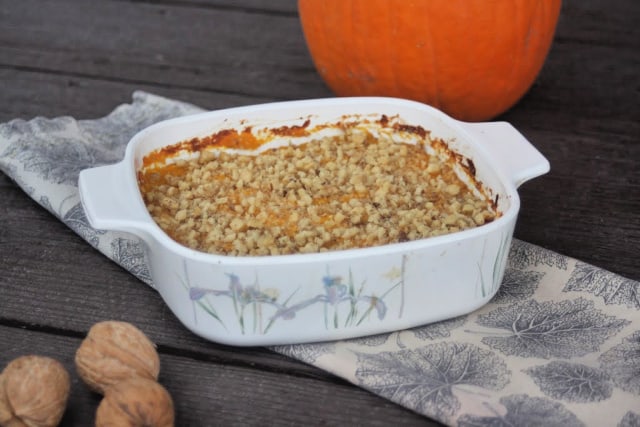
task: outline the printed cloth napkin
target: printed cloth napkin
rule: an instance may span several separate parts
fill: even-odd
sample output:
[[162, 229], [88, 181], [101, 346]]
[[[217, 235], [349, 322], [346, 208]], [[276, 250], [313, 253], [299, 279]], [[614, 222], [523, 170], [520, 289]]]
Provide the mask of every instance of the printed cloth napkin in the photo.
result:
[[[276, 351], [333, 373], [361, 387], [419, 413], [451, 426], [640, 426], [640, 283], [522, 241], [513, 241], [502, 287], [490, 303], [471, 314], [418, 328], [345, 341], [271, 347]], [[14, 120], [0, 126], [0, 168], [36, 201], [103, 253], [149, 285], [153, 287], [140, 242], [131, 235], [92, 229], [86, 220], [77, 191], [78, 174], [82, 169], [117, 162], [123, 157], [127, 142], [136, 132], [158, 121], [201, 111], [196, 106], [137, 91], [132, 103], [119, 106], [108, 116], [95, 120], [76, 120], [70, 117], [52, 119]]]

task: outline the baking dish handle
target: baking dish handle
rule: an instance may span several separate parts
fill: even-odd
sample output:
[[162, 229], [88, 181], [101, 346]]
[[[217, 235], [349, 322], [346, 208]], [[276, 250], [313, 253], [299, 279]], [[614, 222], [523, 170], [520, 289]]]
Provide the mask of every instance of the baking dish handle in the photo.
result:
[[115, 164], [87, 169], [80, 172], [78, 184], [81, 202], [90, 225], [98, 230], [111, 230], [128, 232], [138, 235], [150, 226], [146, 209], [141, 209], [136, 203], [139, 198], [127, 181], [124, 161]]
[[461, 122], [464, 128], [475, 137], [479, 139], [499, 166], [516, 187], [531, 179], [549, 172], [550, 168], [549, 161], [518, 131], [510, 124], [506, 122], [489, 122], [473, 123]]

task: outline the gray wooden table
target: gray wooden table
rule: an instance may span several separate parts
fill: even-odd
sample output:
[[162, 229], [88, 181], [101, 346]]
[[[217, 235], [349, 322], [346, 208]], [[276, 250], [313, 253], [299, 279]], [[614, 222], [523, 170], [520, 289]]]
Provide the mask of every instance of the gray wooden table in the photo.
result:
[[[211, 109], [271, 101], [332, 96], [317, 74], [306, 49], [293, 0], [0, 0], [0, 123], [15, 118], [70, 116], [82, 119], [102, 117], [119, 104], [130, 101], [132, 92], [138, 89], [186, 101]], [[27, 196], [7, 176], [0, 174], [0, 367], [20, 354], [39, 353], [57, 357], [72, 371], [74, 351], [92, 324], [105, 318], [129, 321], [143, 329], [158, 345], [162, 362], [161, 380], [173, 395], [177, 408], [177, 425], [437, 425], [429, 420], [316, 369], [261, 348], [230, 348], [201, 340], [181, 326], [155, 292], [97, 252]], [[640, 276], [640, 5], [637, 0], [565, 0], [555, 42], [542, 74], [526, 98], [499, 119], [510, 121], [550, 159], [552, 172], [521, 187], [522, 205], [516, 237], [637, 280]], [[63, 426], [91, 425], [99, 397], [82, 386], [74, 372], [72, 393]]]

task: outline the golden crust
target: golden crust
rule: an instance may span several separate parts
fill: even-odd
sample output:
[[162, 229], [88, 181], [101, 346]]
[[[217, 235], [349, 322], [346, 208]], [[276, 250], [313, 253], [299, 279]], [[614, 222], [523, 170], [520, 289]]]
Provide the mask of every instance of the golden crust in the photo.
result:
[[291, 145], [265, 151], [257, 155], [243, 155], [221, 150], [216, 154], [202, 153], [198, 159], [177, 162], [170, 166], [149, 168], [140, 172], [141, 189], [147, 208], [158, 225], [174, 239], [185, 246], [205, 252], [229, 255], [269, 255], [319, 252], [381, 245], [436, 236], [474, 227], [493, 220], [496, 216], [490, 201], [477, 196], [457, 176], [450, 163], [427, 153], [421, 144], [396, 143], [383, 136], [375, 137], [367, 131], [350, 129], [343, 136], [327, 137], [300, 145]]

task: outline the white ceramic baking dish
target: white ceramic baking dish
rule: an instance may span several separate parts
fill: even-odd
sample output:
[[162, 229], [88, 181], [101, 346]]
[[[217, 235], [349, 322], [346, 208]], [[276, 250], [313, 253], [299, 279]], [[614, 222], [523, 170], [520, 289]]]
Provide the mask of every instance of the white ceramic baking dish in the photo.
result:
[[[153, 283], [171, 310], [189, 330], [212, 341], [234, 345], [270, 345], [342, 339], [404, 329], [465, 314], [479, 308], [490, 300], [500, 285], [520, 205], [517, 188], [520, 184], [549, 170], [549, 162], [517, 131], [506, 122], [468, 123], [456, 121], [438, 110], [416, 102], [390, 98], [365, 97], [361, 98], [336, 98], [275, 103], [215, 111], [170, 120], [153, 125], [134, 136], [128, 145], [124, 160], [116, 164], [81, 171], [79, 182], [81, 200], [91, 225], [98, 229], [126, 231], [136, 235], [144, 242]], [[136, 175], [144, 157], [154, 150], [196, 137], [203, 137], [224, 129], [257, 129], [301, 125], [308, 120], [313, 125], [339, 121], [346, 117], [378, 117], [397, 117], [408, 124], [426, 129], [435, 137], [440, 138], [469, 165], [471, 160], [476, 177], [487, 189], [502, 215], [496, 220], [479, 227], [438, 237], [374, 247], [310, 254], [235, 257], [203, 253], [178, 244], [162, 231], [149, 215], [138, 188]]]

